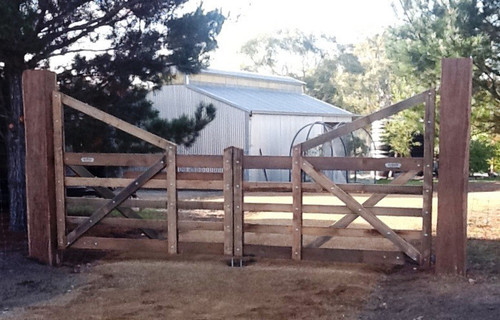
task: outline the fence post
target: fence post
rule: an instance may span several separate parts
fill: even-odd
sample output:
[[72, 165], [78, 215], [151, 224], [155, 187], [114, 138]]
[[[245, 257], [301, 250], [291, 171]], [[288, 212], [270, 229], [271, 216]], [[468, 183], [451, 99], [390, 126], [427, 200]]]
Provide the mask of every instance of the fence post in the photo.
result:
[[443, 59], [442, 64], [440, 122], [440, 142], [438, 200], [438, 211], [436, 249], [436, 272], [440, 274], [450, 274], [465, 275], [466, 270], [467, 212], [468, 173], [469, 150], [472, 77], [472, 60], [468, 58]]
[[177, 161], [176, 163], [177, 147], [175, 146], [169, 146], [167, 150], [167, 154], [166, 158], [167, 162], [167, 227], [168, 253], [171, 254], [178, 254], [178, 221], [177, 198]]
[[243, 150], [238, 148], [233, 148], [233, 178], [234, 191], [233, 195], [234, 217], [234, 257], [243, 257], [244, 253], [244, 224], [243, 197]]
[[292, 160], [292, 169], [291, 178], [292, 182], [293, 212], [293, 228], [292, 232], [293, 236], [292, 245], [292, 259], [297, 260], [302, 260], [302, 174], [300, 161], [302, 156], [302, 149], [301, 145], [297, 145], [293, 147]]
[[433, 169], [434, 149], [435, 127], [435, 89], [431, 89], [425, 103], [424, 132], [424, 168], [423, 193], [422, 224], [422, 252], [420, 264], [425, 268], [429, 268], [430, 264], [432, 247], [432, 210], [433, 188]]
[[26, 183], [28, 238], [28, 244], [29, 256], [46, 264], [55, 265], [59, 263], [59, 258], [57, 250], [55, 184], [53, 130], [52, 107], [52, 93], [56, 88], [56, 77], [55, 73], [43, 70], [28, 70], [23, 73], [24, 118], [26, 137]]
[[224, 253], [226, 256], [233, 257], [234, 255], [234, 235], [233, 231], [234, 221], [234, 213], [233, 188], [234, 190], [233, 181], [233, 147], [229, 147], [224, 150], [223, 161], [223, 172], [224, 192], [223, 190], [224, 198]]

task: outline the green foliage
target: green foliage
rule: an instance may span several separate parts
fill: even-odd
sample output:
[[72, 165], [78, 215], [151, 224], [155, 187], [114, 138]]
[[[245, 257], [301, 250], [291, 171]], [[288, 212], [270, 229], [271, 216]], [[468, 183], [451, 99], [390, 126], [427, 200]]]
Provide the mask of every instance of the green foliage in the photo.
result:
[[386, 39], [385, 35], [377, 35], [354, 46], [353, 55], [357, 57], [360, 67], [359, 72], [349, 72], [343, 71], [332, 74], [335, 85], [336, 90], [333, 103], [339, 105], [348, 110], [358, 114], [367, 114], [375, 111], [382, 107], [390, 105], [391, 99], [391, 76], [389, 67], [391, 62], [387, 59], [385, 51], [385, 45]]
[[496, 149], [494, 144], [485, 141], [479, 140], [471, 140], [470, 145], [470, 153], [469, 170], [471, 173], [480, 172], [489, 172], [490, 168], [490, 164], [494, 161], [495, 157], [497, 157], [496, 161], [498, 162], [498, 155], [499, 143], [497, 143]]
[[338, 73], [343, 72], [358, 74], [364, 71], [356, 56], [352, 52], [352, 46], [346, 46], [338, 44], [334, 37], [322, 34], [318, 36], [297, 31], [282, 30], [272, 35], [264, 35], [250, 40], [241, 48], [241, 52], [249, 58], [250, 63], [243, 67], [248, 71], [270, 73], [297, 78], [306, 82], [307, 93], [317, 98], [330, 103], [336, 103], [337, 85], [335, 77]]
[[[500, 30], [498, 15], [500, 8], [499, 1], [486, 1], [470, 0], [448, 1], [408, 0], [400, 2], [400, 8], [404, 23], [396, 27], [389, 29], [387, 45], [388, 58], [392, 61], [392, 72], [394, 76], [391, 89], [395, 102], [399, 96], [406, 97], [439, 84], [441, 73], [441, 58], [446, 57], [472, 57], [474, 66], [471, 125], [472, 137], [487, 135], [491, 142], [499, 132], [498, 124], [499, 120], [500, 104], [498, 84], [500, 73], [500, 51], [498, 46]], [[422, 121], [423, 110], [419, 117], [410, 112], [394, 118], [387, 128], [388, 142], [395, 151], [410, 150], [412, 138], [408, 131], [417, 130], [415, 121]], [[471, 169], [477, 165], [471, 163]], [[394, 120], [400, 123], [394, 124]]]

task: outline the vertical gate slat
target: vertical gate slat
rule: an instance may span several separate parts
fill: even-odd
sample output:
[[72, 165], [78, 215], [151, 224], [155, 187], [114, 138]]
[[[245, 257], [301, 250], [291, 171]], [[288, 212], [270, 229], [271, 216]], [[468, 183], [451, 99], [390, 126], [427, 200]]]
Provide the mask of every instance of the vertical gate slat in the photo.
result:
[[293, 228], [292, 232], [293, 236], [292, 243], [292, 259], [297, 260], [302, 260], [302, 174], [300, 162], [302, 161], [302, 147], [299, 145], [293, 147], [292, 166], [292, 171], [291, 175], [292, 179], [293, 213]]
[[61, 94], [55, 90], [52, 94], [53, 120], [54, 134], [53, 133], [54, 143], [54, 153], [55, 175], [56, 212], [57, 240], [59, 249], [63, 249], [67, 247], [66, 242], [66, 223], [65, 192], [64, 177], [65, 177], [64, 154], [64, 115], [63, 106], [61, 100]]
[[420, 264], [426, 268], [430, 267], [430, 261], [432, 246], [432, 209], [433, 187], [433, 168], [434, 148], [435, 126], [435, 91], [433, 88], [429, 93], [425, 103], [425, 114], [424, 123], [425, 127], [424, 136], [424, 171], [423, 187], [422, 228], [422, 254]]
[[177, 164], [176, 160], [177, 148], [176, 146], [169, 146], [167, 150], [167, 225], [168, 253], [171, 254], [178, 254], [178, 228], [177, 195]]
[[243, 226], [244, 222], [243, 199], [243, 150], [238, 148], [234, 148], [233, 153], [233, 171], [234, 181], [233, 179], [234, 187], [234, 246], [234, 257], [242, 257], [244, 253], [243, 251], [244, 237], [244, 233]]
[[233, 191], [234, 187], [233, 184], [234, 180], [233, 175], [233, 148], [229, 147], [224, 150], [223, 162], [224, 200], [224, 254], [231, 257], [234, 255], [234, 233], [233, 235], [234, 219], [233, 210], [234, 206]]

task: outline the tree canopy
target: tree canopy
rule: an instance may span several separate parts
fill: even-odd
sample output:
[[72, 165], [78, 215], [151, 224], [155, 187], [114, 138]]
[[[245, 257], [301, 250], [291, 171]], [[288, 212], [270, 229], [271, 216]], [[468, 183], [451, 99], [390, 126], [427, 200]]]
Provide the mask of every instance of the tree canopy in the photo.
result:
[[[500, 0], [399, 0], [393, 6], [400, 20], [395, 26], [387, 28], [384, 32], [355, 45], [342, 45], [335, 42], [333, 37], [291, 35], [295, 40], [286, 40], [282, 37], [263, 37], [249, 41], [242, 51], [251, 57], [257, 70], [263, 65], [277, 66], [289, 55], [297, 55], [307, 60], [298, 78], [305, 80], [308, 93], [320, 99], [359, 114], [366, 114], [430, 88], [439, 86], [441, 71], [441, 59], [445, 57], [472, 57], [473, 61], [472, 139], [477, 142], [471, 150], [482, 150], [489, 147], [488, 152], [481, 151], [481, 155], [494, 155], [489, 159], [482, 157], [482, 169], [487, 161], [499, 164], [498, 153], [500, 141], [500, 91], [499, 87], [500, 71], [500, 52], [499, 47], [500, 25], [499, 18]], [[422, 132], [423, 108], [415, 108], [396, 115], [385, 126], [387, 142], [394, 153], [400, 155], [409, 155], [413, 146], [420, 143], [418, 137]], [[300, 50], [282, 43], [303, 44], [303, 39], [311, 40]], [[283, 74], [279, 68], [268, 68], [274, 73]], [[304, 52], [315, 57], [310, 60]], [[317, 46], [330, 50], [316, 50]], [[319, 46], [317, 39], [324, 41]]]
[[[200, 8], [188, 13], [183, 6], [188, 0], [71, 0], [66, 1], [48, 0], [0, 0], [0, 74], [5, 85], [7, 96], [0, 100], [1, 115], [7, 125], [5, 140], [8, 157], [11, 229], [25, 229], [24, 133], [21, 76], [24, 69], [48, 66], [52, 57], [83, 52], [98, 54], [92, 62], [106, 65], [107, 74], [99, 80], [101, 70], [93, 70], [91, 65], [83, 67], [84, 63], [91, 62], [80, 58], [75, 61], [76, 66], [86, 74], [92, 74], [96, 87], [101, 83], [101, 89], [117, 96], [140, 93], [119, 92], [128, 88], [125, 84], [143, 81], [158, 85], [168, 79], [172, 66], [186, 73], [196, 72], [207, 65], [210, 51], [217, 47], [216, 37], [220, 31], [225, 18], [218, 10], [207, 12]], [[205, 108], [198, 124], [208, 119], [208, 109]], [[107, 83], [101, 82], [106, 78], [114, 81]], [[114, 64], [122, 69], [113, 69]], [[135, 95], [136, 102], [141, 100]], [[72, 76], [78, 76], [75, 71]]]

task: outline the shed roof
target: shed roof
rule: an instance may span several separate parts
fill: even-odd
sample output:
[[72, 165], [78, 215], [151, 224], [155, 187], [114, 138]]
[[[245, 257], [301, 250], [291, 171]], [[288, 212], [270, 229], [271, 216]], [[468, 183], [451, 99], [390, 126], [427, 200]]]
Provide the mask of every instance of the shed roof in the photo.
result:
[[222, 76], [249, 79], [257, 80], [261, 80], [298, 85], [300, 86], [305, 85], [305, 82], [296, 79], [291, 77], [286, 76], [268, 75], [260, 74], [251, 72], [241, 71], [230, 71], [211, 69], [204, 69], [199, 73], [203, 74], [218, 75]]
[[190, 89], [250, 113], [263, 114], [280, 114], [303, 115], [336, 116], [354, 116], [354, 114], [335, 106], [314, 98], [305, 94], [245, 87], [234, 87], [199, 84], [193, 84], [186, 86]]

